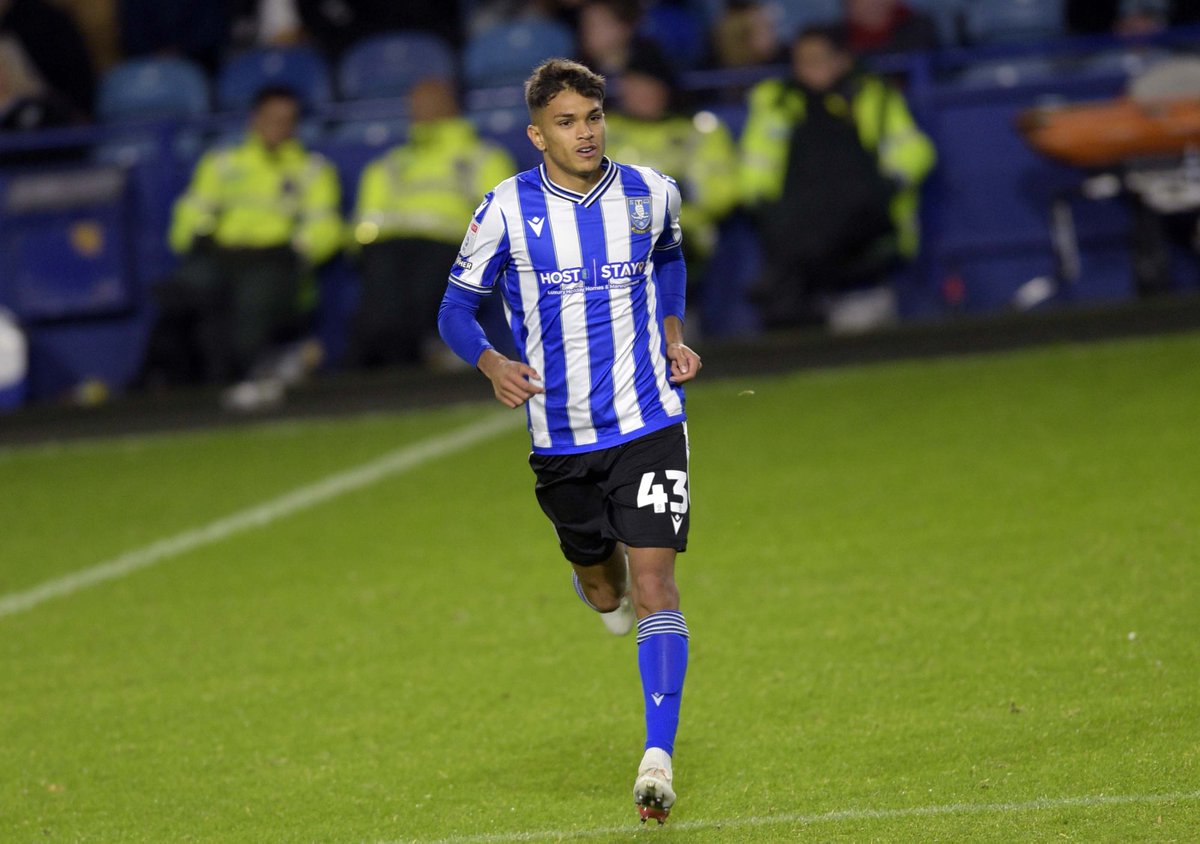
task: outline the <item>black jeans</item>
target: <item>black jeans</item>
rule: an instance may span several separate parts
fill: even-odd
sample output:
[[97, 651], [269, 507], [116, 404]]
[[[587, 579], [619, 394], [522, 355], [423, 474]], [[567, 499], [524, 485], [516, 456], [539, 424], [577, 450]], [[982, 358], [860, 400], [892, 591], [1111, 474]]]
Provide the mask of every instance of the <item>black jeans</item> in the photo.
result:
[[351, 367], [420, 362], [424, 339], [437, 334], [437, 313], [457, 251], [457, 246], [421, 238], [396, 238], [377, 242], [364, 247], [360, 258], [361, 296], [352, 324], [346, 362]]
[[275, 344], [295, 338], [302, 328], [301, 300], [302, 266], [298, 256], [287, 246], [250, 249], [228, 249], [211, 247], [201, 248], [186, 256], [176, 272], [153, 290], [159, 313], [152, 333], [147, 354], [146, 379], [176, 383], [229, 383], [245, 377], [257, 359]]

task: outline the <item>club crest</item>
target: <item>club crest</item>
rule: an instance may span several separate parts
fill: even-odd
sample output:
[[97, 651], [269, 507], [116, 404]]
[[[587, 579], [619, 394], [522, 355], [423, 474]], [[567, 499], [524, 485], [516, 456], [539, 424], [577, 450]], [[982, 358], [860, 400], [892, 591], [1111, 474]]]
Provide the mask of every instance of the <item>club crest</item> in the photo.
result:
[[628, 213], [632, 232], [636, 234], [646, 233], [650, 231], [652, 218], [650, 196], [627, 198]]

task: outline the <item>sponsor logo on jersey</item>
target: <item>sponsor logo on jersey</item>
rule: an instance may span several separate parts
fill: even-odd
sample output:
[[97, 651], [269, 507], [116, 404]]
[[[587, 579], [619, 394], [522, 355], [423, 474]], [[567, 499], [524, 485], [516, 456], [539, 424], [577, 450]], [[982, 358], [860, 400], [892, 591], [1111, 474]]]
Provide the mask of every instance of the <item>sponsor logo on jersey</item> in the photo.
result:
[[527, 223], [532, 230], [535, 236], [540, 238], [542, 234], [545, 218], [541, 217], [534, 217], [527, 219]]
[[637, 261], [635, 262], [615, 262], [585, 267], [570, 267], [536, 272], [539, 282], [545, 286], [573, 286], [586, 285], [588, 289], [606, 289], [626, 286], [644, 281], [649, 261]]
[[636, 234], [643, 234], [650, 231], [652, 218], [651, 211], [651, 200], [649, 196], [643, 197], [631, 197], [627, 199], [627, 205], [631, 231]]

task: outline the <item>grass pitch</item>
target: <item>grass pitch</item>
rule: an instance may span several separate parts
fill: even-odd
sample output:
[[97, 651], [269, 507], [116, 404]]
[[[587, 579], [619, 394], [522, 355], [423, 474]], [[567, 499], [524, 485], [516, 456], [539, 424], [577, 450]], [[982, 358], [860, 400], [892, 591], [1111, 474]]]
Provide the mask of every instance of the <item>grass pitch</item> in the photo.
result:
[[[691, 391], [693, 543], [678, 572], [693, 644], [675, 767], [680, 800], [666, 828], [639, 829], [630, 793], [643, 730], [633, 639], [612, 639], [578, 602], [535, 499], [520, 424], [486, 441], [253, 529], [208, 542], [130, 575], [0, 617], [0, 841], [175, 842], [628, 841], [1192, 841], [1200, 827], [1200, 593], [1196, 587], [1200, 553], [1200, 335], [1187, 335], [987, 356], [831, 370], [770, 379], [698, 383]], [[0, 599], [214, 521], [497, 412], [483, 404], [449, 411], [0, 451]]]

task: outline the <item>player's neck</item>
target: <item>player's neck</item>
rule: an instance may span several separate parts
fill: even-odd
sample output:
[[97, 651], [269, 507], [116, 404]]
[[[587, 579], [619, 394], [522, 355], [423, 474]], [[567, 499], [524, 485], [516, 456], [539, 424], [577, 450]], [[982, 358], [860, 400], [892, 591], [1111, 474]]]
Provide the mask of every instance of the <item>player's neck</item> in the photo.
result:
[[601, 181], [604, 175], [606, 168], [603, 164], [595, 169], [584, 174], [570, 172], [557, 167], [547, 155], [544, 159], [547, 177], [555, 184], [570, 191], [581, 194], [586, 194]]

